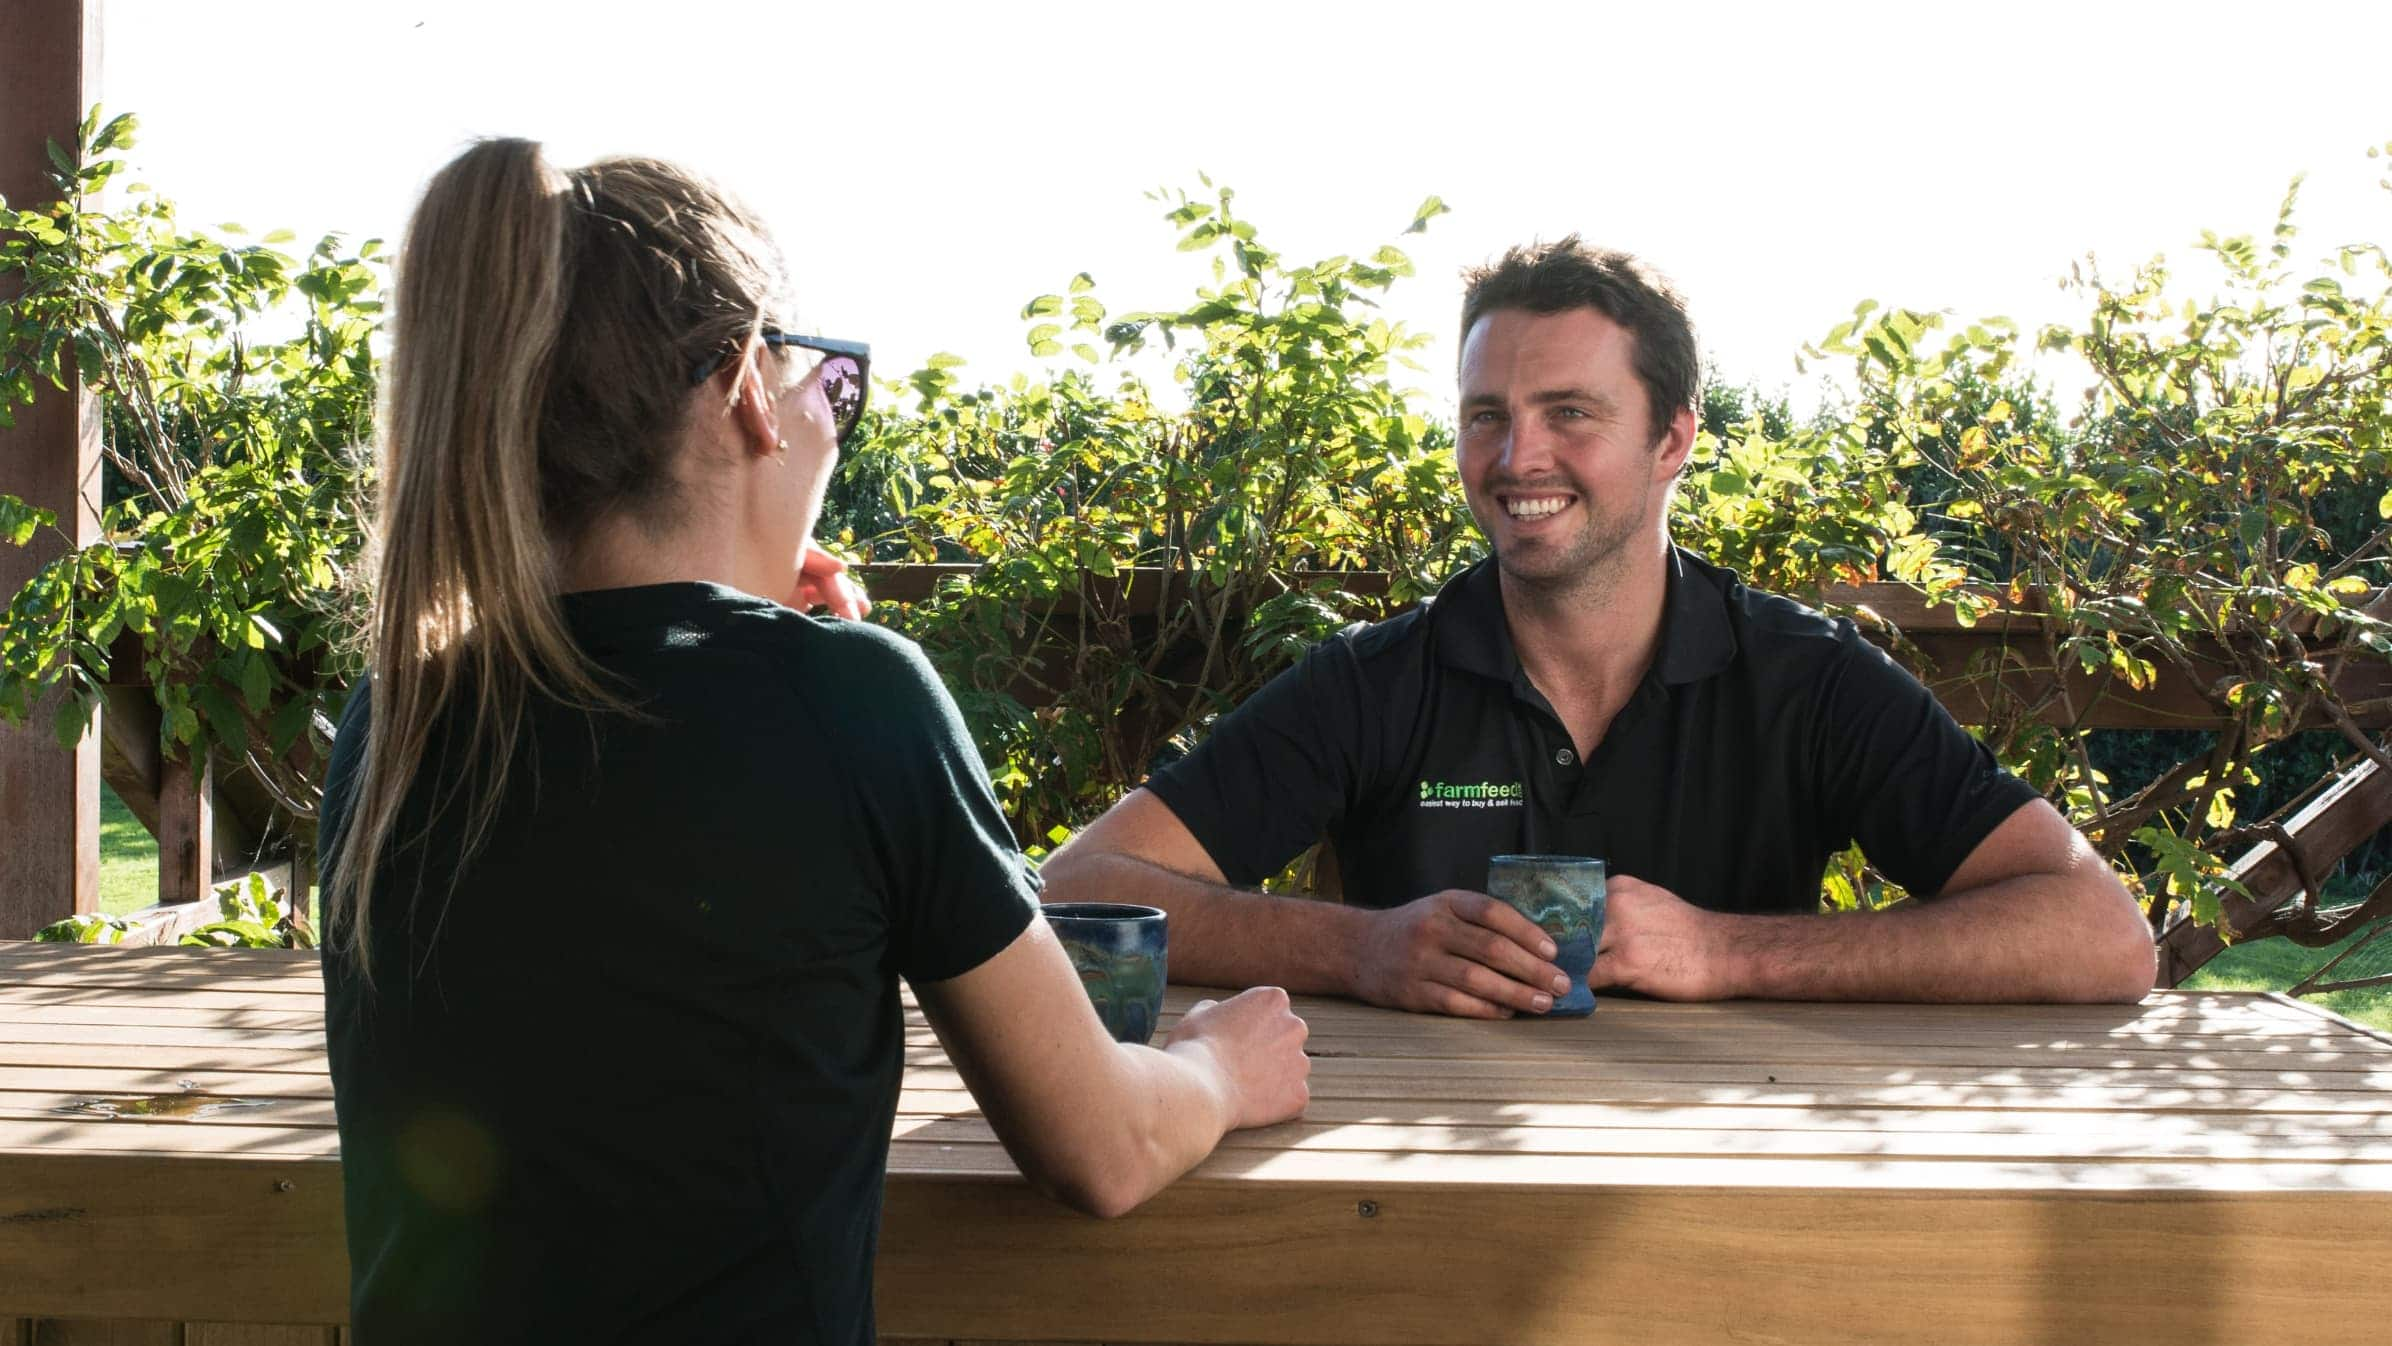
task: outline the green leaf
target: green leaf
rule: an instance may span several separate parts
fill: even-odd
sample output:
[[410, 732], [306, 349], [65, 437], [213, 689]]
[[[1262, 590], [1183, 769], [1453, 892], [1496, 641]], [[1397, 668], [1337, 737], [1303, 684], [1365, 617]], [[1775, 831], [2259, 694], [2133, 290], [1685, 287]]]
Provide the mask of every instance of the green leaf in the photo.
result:
[[34, 941], [83, 944], [120, 944], [133, 926], [126, 918], [87, 913], [68, 917], [40, 928], [34, 934]]
[[138, 119], [133, 113], [125, 113], [110, 119], [91, 140], [91, 147], [96, 153], [131, 147], [135, 144], [133, 136], [139, 125]]
[[56, 515], [51, 511], [30, 505], [21, 499], [10, 495], [0, 494], [0, 539], [14, 546], [23, 546], [29, 543], [40, 528], [55, 527]]
[[1416, 210], [1412, 223], [1404, 232], [1408, 234], [1423, 232], [1429, 221], [1441, 215], [1449, 213], [1450, 209], [1439, 196], [1431, 195], [1425, 199]]
[[77, 165], [71, 154], [54, 139], [50, 139], [45, 142], [49, 160], [60, 173], [72, 175], [76, 172]]
[[312, 698], [302, 696], [291, 699], [276, 710], [269, 723], [269, 732], [273, 747], [278, 754], [288, 752], [312, 722], [314, 707]]
[[1070, 294], [1081, 294], [1093, 289], [1095, 284], [1090, 274], [1086, 272], [1080, 272], [1073, 277], [1068, 287]]
[[262, 654], [254, 650], [246, 653], [242, 665], [240, 683], [243, 698], [251, 712], [263, 715], [266, 711], [272, 695], [273, 683], [270, 661]]
[[88, 727], [96, 702], [70, 693], [61, 697], [54, 716], [54, 734], [62, 748], [73, 748], [81, 741]]
[[193, 697], [206, 717], [208, 727], [219, 743], [235, 749], [247, 742], [246, 723], [237, 705], [230, 697], [213, 685], [201, 685], [194, 690]]
[[2212, 829], [2224, 829], [2234, 826], [2236, 815], [2234, 803], [2234, 792], [2231, 787], [2223, 787], [2212, 796], [2207, 807], [2205, 820]]
[[212, 923], [185, 934], [179, 942], [183, 946], [235, 948], [283, 948], [282, 941], [272, 928], [258, 920], [237, 920]]

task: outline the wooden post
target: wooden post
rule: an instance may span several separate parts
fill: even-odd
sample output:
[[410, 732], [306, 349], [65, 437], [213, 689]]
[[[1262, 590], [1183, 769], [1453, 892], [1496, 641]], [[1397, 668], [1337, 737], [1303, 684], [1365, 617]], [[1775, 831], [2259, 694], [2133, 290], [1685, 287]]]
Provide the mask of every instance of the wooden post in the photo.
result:
[[[61, 749], [45, 708], [23, 727], [0, 726], [0, 938], [22, 938], [52, 920], [97, 907], [100, 751], [97, 732], [87, 732], [79, 746]], [[98, 94], [101, 0], [11, 0], [0, 6], [0, 196], [19, 209], [54, 199], [46, 141], [72, 145], [80, 119]], [[11, 597], [47, 561], [97, 539], [100, 423], [96, 402], [70, 378], [65, 393], [44, 386], [31, 406], [17, 409], [15, 428], [0, 431], [0, 491], [56, 513], [59, 528], [22, 549], [0, 544], [0, 598]]]
[[161, 904], [191, 902], [208, 896], [214, 877], [213, 769], [207, 753], [163, 758], [160, 771], [158, 840], [158, 900]]

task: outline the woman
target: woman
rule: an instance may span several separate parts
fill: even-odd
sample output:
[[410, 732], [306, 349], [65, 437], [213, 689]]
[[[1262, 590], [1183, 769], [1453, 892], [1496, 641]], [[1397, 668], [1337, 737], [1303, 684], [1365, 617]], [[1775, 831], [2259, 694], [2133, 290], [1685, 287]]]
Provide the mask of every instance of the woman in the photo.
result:
[[324, 804], [328, 1033], [344, 1162], [355, 1337], [363, 1346], [422, 1341], [868, 1342], [879, 1199], [905, 1043], [896, 982], [906, 977], [1005, 1146], [1036, 1184], [1084, 1211], [1125, 1212], [1203, 1157], [1228, 1129], [1290, 1119], [1305, 1103], [1303, 1028], [1274, 989], [1191, 1012], [1162, 1051], [1109, 1041], [1049, 930], [953, 705], [914, 646], [874, 626], [798, 614], [816, 601], [858, 616], [855, 591], [808, 539], [827, 481], [867, 393], [862, 347], [793, 336], [779, 258], [755, 220], [711, 185], [667, 163], [626, 158], [559, 173], [525, 140], [478, 143], [431, 181], [401, 255], [387, 386], [370, 673], [343, 715]]

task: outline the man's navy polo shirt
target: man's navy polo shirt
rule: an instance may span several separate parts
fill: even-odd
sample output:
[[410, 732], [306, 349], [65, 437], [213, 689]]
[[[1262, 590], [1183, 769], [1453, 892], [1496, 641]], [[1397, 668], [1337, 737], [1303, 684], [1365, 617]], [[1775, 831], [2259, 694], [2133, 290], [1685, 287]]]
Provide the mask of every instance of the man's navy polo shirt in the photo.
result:
[[1657, 658], [1588, 761], [1579, 762], [1563, 723], [1524, 673], [1508, 633], [1493, 559], [1466, 569], [1419, 609], [1332, 637], [1222, 720], [1198, 748], [1148, 781], [1234, 885], [1258, 884], [1324, 836], [1333, 843], [1348, 903], [1388, 908], [1446, 888], [1483, 890], [1490, 855], [1535, 852], [1589, 855], [1711, 910], [1772, 913], [1816, 912], [1826, 862], [1856, 840], [1880, 872], [1916, 894], [1934, 895], [1991, 830], [2037, 793], [2000, 767], [1918, 682], [1845, 622], [1744, 586], [1734, 574], [1673, 549]]

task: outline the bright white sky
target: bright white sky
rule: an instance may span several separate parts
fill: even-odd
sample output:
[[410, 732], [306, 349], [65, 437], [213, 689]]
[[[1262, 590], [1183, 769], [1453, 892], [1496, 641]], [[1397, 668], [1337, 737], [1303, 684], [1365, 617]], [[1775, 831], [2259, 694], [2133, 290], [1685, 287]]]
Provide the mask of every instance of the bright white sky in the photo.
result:
[[[1392, 293], [1390, 313], [1434, 335], [1426, 386], [1448, 408], [1459, 269], [1517, 241], [1572, 231], [1641, 253], [1679, 279], [1723, 374], [1807, 393], [1792, 357], [1864, 298], [2037, 323], [2082, 312], [2055, 284], [2088, 251], [2119, 275], [2157, 251], [2190, 266], [2199, 231], [2265, 232], [2289, 177], [2305, 170], [2303, 258], [2360, 238], [2392, 242], [2392, 200], [2366, 147], [2392, 141], [2392, 3], [1701, 4], [1269, 3], [821, 3], [511, 3], [499, 0], [106, 0], [104, 102], [143, 117], [135, 174], [184, 204], [187, 219], [397, 238], [423, 179], [476, 134], [537, 136], [563, 164], [622, 150], [659, 154], [714, 171], [773, 219], [797, 272], [803, 325], [875, 343], [877, 371], [898, 375], [939, 349], [967, 357], [966, 377], [992, 380], [1028, 365], [1019, 306], [1088, 269], [1114, 311], [1183, 303], [1206, 272], [1174, 247], [1149, 189], [1196, 186], [1199, 169], [1234, 187], [1265, 242], [1300, 260], [1400, 241], [1421, 269]], [[1455, 208], [1421, 236], [1395, 238], [1431, 192]]]

